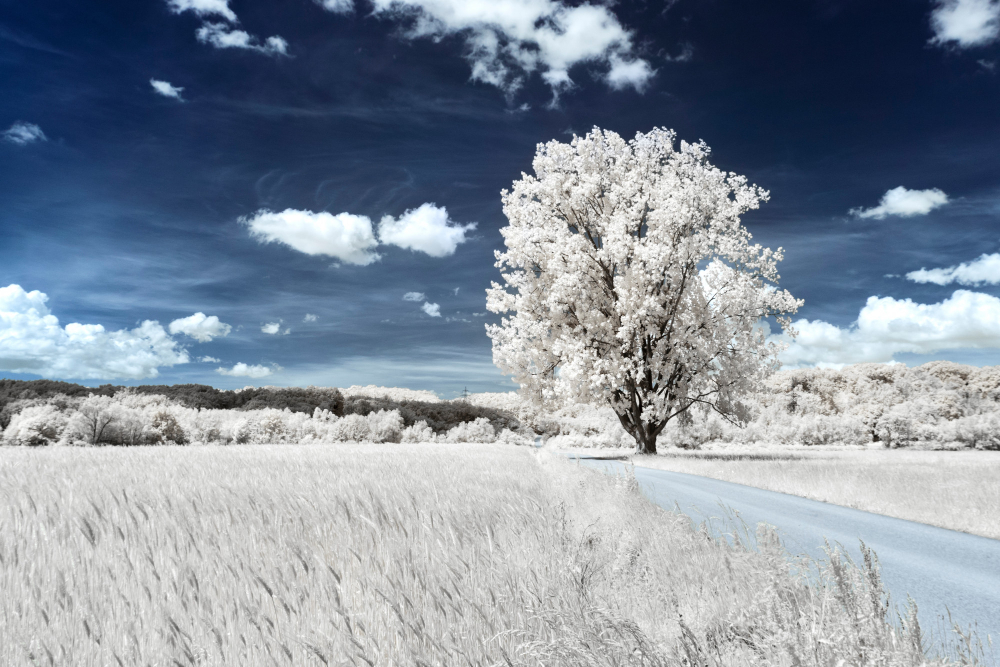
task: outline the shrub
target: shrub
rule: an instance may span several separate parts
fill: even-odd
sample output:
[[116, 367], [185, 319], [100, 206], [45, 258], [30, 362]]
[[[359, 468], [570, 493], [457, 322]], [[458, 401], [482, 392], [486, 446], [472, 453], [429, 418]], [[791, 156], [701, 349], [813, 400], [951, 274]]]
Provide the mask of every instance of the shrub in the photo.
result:
[[478, 418], [471, 422], [464, 422], [452, 428], [447, 432], [446, 441], [454, 443], [460, 442], [477, 443], [492, 443], [496, 441], [496, 432], [488, 419], [484, 418]]
[[370, 413], [366, 418], [370, 434], [371, 441], [376, 443], [389, 442], [397, 443], [401, 441], [402, 431], [404, 427], [403, 420], [398, 410], [389, 411], [381, 410], [374, 413]]
[[437, 439], [434, 432], [428, 425], [426, 421], [420, 421], [404, 429], [401, 434], [401, 442], [408, 443], [418, 443], [433, 442]]
[[8, 445], [37, 446], [49, 445], [58, 441], [66, 427], [69, 419], [66, 414], [53, 405], [38, 405], [25, 408], [13, 416], [3, 432], [3, 442]]
[[187, 444], [188, 440], [187, 435], [174, 416], [169, 411], [161, 410], [154, 415], [149, 430], [149, 440], [153, 443]]
[[348, 414], [331, 425], [330, 435], [334, 441], [343, 442], [363, 442], [371, 440], [371, 433], [368, 421], [366, 417], [358, 414]]

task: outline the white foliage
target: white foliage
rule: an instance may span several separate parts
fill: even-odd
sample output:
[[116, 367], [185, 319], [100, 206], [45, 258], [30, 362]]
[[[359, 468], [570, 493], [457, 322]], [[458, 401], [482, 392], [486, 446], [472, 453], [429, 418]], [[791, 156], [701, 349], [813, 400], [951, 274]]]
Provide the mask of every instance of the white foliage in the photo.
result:
[[377, 412], [373, 412], [366, 416], [371, 437], [372, 442], [380, 443], [383, 442], [400, 442], [404, 424], [403, 419], [398, 410], [380, 410]]
[[615, 133], [595, 129], [585, 137], [539, 145], [533, 164], [535, 176], [526, 174], [501, 196], [510, 225], [501, 230], [508, 249], [495, 255], [506, 285], [492, 284], [486, 305], [492, 312], [506, 314], [501, 324], [486, 326], [493, 343], [494, 363], [533, 397], [545, 402], [610, 404], [628, 423], [630, 432], [645, 450], [671, 419], [698, 403], [728, 412], [741, 396], [755, 390], [777, 366], [778, 344], [766, 340], [757, 322], [774, 315], [785, 331], [800, 302], [774, 286], [782, 253], [751, 244], [739, 217], [769, 196], [743, 177], [721, 171], [708, 163], [709, 148], [704, 143], [675, 146], [674, 132], [657, 128], [628, 142]]
[[2, 440], [4, 445], [27, 446], [36, 446], [53, 444], [59, 441], [69, 421], [69, 416], [55, 405], [44, 404], [24, 408], [18, 414], [14, 415], [4, 431]]
[[407, 401], [440, 402], [440, 398], [432, 391], [420, 390], [413, 390], [404, 388], [386, 387], [371, 385], [363, 386], [353, 385], [345, 389], [340, 390], [343, 396], [348, 397], [361, 396], [375, 398], [385, 398], [392, 401]]
[[419, 421], [403, 430], [401, 436], [401, 442], [406, 443], [428, 443], [435, 442], [437, 439], [433, 429], [428, 425], [426, 421]]
[[496, 441], [496, 433], [494, 428], [486, 418], [480, 417], [471, 422], [463, 422], [449, 429], [445, 437], [446, 442], [458, 443], [460, 442], [477, 443], [492, 443]]

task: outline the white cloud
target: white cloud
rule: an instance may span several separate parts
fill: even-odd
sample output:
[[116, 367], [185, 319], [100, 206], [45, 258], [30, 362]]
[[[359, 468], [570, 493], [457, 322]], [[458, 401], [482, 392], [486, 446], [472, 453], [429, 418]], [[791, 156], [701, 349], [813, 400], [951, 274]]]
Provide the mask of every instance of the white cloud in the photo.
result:
[[[838, 365], [865, 362], [889, 362], [897, 352], [927, 354], [946, 349], [975, 348], [1000, 348], [1000, 299], [990, 295], [958, 289], [950, 298], [935, 304], [918, 304], [909, 299], [898, 300], [891, 297], [870, 297], [852, 327], [843, 329], [822, 321], [798, 320], [792, 324], [800, 334], [780, 356], [786, 367], [817, 365]], [[789, 343], [787, 336], [779, 335], [771, 338]]]
[[906, 274], [906, 279], [919, 283], [932, 283], [940, 285], [955, 283], [963, 285], [979, 285], [984, 284], [995, 285], [1000, 284], [1000, 253], [984, 254], [975, 260], [952, 267], [929, 269], [923, 268]]
[[2, 133], [4, 139], [9, 142], [22, 146], [35, 141], [46, 141], [47, 137], [38, 125], [21, 121], [17, 121], [9, 128]]
[[879, 206], [867, 209], [856, 208], [849, 211], [857, 217], [866, 218], [883, 219], [890, 215], [909, 217], [926, 214], [935, 209], [948, 203], [948, 196], [939, 189], [909, 190], [901, 186], [888, 190], [882, 197]]
[[424, 293], [418, 292], [408, 292], [403, 295], [403, 300], [410, 301], [424, 301], [426, 297]]
[[102, 325], [70, 323], [63, 327], [47, 307], [48, 296], [38, 291], [25, 292], [19, 285], [13, 284], [0, 288], [0, 370], [64, 379], [140, 379], [158, 376], [158, 367], [189, 363], [188, 355], [158, 322], [147, 320], [134, 329], [107, 332]]
[[441, 317], [440, 308], [439, 304], [433, 303], [425, 302], [421, 308], [428, 316], [433, 317]]
[[232, 368], [228, 369], [221, 367], [216, 369], [216, 372], [222, 375], [237, 377], [246, 377], [258, 379], [269, 376], [283, 369], [276, 365], [271, 367], [260, 365], [250, 365], [241, 362], [235, 364]]
[[200, 311], [188, 317], [175, 320], [169, 324], [169, 330], [171, 334], [182, 333], [200, 342], [209, 342], [215, 337], [224, 337], [228, 335], [232, 328], [229, 324], [222, 323], [217, 316], [207, 316]]
[[397, 219], [387, 216], [383, 217], [379, 224], [379, 237], [382, 243], [394, 245], [407, 249], [423, 252], [433, 257], [442, 257], [454, 254], [458, 245], [466, 241], [466, 232], [476, 229], [476, 222], [465, 225], [452, 225], [446, 209], [427, 202], [415, 209], [408, 210]]
[[1000, 33], [1000, 0], [937, 0], [936, 6], [931, 15], [931, 23], [935, 34], [931, 42], [937, 44], [954, 44], [960, 47], [972, 47], [984, 45], [996, 40]]
[[199, 358], [199, 361], [205, 363], [219, 363], [221, 360], [217, 358], [209, 356], [204, 356]]
[[655, 73], [647, 61], [640, 59], [625, 60], [616, 55], [610, 58], [611, 68], [605, 77], [609, 86], [615, 90], [621, 90], [631, 87], [641, 92], [645, 89], [649, 81]]
[[307, 323], [311, 323], [316, 322], [318, 318], [317, 315], [308, 313], [303, 317], [303, 322]]
[[279, 322], [275, 322], [265, 324], [261, 327], [261, 331], [266, 334], [272, 335], [279, 334], [281, 326]]
[[245, 31], [233, 28], [224, 23], [205, 23], [197, 30], [196, 35], [199, 41], [209, 44], [217, 48], [235, 48], [252, 50], [269, 55], [287, 55], [288, 42], [279, 36], [269, 37], [261, 44], [257, 37], [251, 35]]
[[351, 13], [353, 10], [353, 0], [317, 0], [317, 2], [327, 10], [336, 13]]
[[228, 7], [228, 0], [168, 0], [168, 5], [173, 13], [180, 13], [186, 11], [191, 11], [201, 17], [206, 16], [218, 15], [232, 22], [237, 22], [236, 14]]
[[176, 87], [168, 82], [151, 78], [150, 83], [155, 92], [160, 95], [171, 98], [183, 101], [181, 94], [184, 89], [183, 87]]
[[[636, 56], [631, 32], [624, 27], [609, 8], [600, 4], [583, 3], [575, 6], [562, 0], [372, 0], [374, 14], [408, 22], [406, 37], [439, 39], [454, 35], [461, 36], [465, 41], [472, 79], [498, 87], [511, 94], [521, 86], [525, 77], [538, 70], [556, 94], [572, 85], [568, 72], [575, 64], [590, 63], [607, 68], [606, 82], [616, 89], [632, 86], [642, 90], [654, 72], [647, 63]], [[325, 0], [333, 11], [348, 11], [350, 0]]]
[[315, 212], [287, 209], [281, 213], [261, 210], [252, 216], [241, 218], [241, 222], [249, 226], [251, 235], [263, 243], [280, 242], [306, 254], [331, 256], [350, 264], [367, 265], [379, 259], [379, 255], [373, 252], [377, 242], [373, 234], [371, 221], [368, 217], [342, 213], [335, 215], [325, 212]]

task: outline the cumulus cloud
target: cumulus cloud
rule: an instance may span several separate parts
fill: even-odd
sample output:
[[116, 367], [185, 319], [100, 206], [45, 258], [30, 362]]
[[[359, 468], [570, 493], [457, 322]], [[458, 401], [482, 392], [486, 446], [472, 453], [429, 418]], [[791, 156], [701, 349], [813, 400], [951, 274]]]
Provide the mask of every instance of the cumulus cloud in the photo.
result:
[[221, 360], [217, 358], [209, 356], [204, 356], [199, 358], [199, 361], [205, 363], [219, 363]]
[[408, 292], [403, 295], [403, 300], [416, 302], [425, 300], [425, 294], [420, 292]]
[[200, 342], [208, 342], [217, 337], [226, 337], [231, 331], [232, 327], [228, 324], [222, 323], [217, 316], [207, 316], [200, 311], [190, 316], [172, 321], [169, 325], [170, 334], [182, 333]]
[[390, 216], [384, 216], [379, 224], [379, 237], [382, 243], [394, 245], [406, 249], [423, 252], [433, 257], [443, 257], [454, 254], [458, 245], [466, 241], [466, 233], [476, 228], [476, 223], [461, 225], [451, 223], [446, 208], [437, 206], [432, 203], [426, 203], [415, 209], [408, 210], [397, 219]]
[[270, 376], [283, 369], [279, 366], [249, 365], [241, 362], [235, 364], [233, 367], [228, 369], [223, 367], [216, 368], [216, 372], [222, 375], [237, 377], [247, 377], [257, 379]]
[[280, 323], [274, 322], [265, 324], [261, 327], [261, 331], [266, 334], [273, 335], [280, 333]]
[[23, 146], [36, 141], [46, 141], [47, 137], [38, 125], [21, 121], [17, 121], [9, 128], [2, 133], [4, 140], [14, 144]]
[[304, 316], [303, 322], [310, 323], [316, 322], [318, 318], [317, 319], [317, 315], [308, 313]]
[[[539, 70], [555, 94], [572, 86], [568, 72], [575, 65], [586, 63], [596, 65], [605, 71], [602, 75], [611, 87], [617, 89], [632, 87], [642, 91], [655, 72], [648, 63], [637, 56], [631, 31], [626, 29], [611, 10], [602, 4], [573, 4], [560, 0], [372, 0], [374, 15], [401, 21], [408, 26], [404, 34], [410, 39], [427, 38], [436, 40], [449, 36], [460, 36], [464, 41], [473, 80], [495, 86], [512, 95], [521, 85], [526, 77]], [[322, 4], [332, 11], [342, 12], [351, 11], [352, 0], [323, 0]]]
[[431, 317], [441, 317], [440, 308], [439, 304], [426, 302], [421, 307], [424, 313]]
[[638, 59], [626, 60], [616, 55], [609, 59], [611, 67], [607, 74], [606, 79], [609, 86], [615, 90], [621, 90], [631, 87], [640, 92], [644, 90], [655, 72], [646, 60]]
[[279, 242], [306, 254], [331, 256], [349, 264], [368, 265], [381, 257], [373, 251], [377, 243], [374, 236], [370, 218], [344, 213], [335, 215], [325, 212], [316, 212], [288, 209], [281, 212], [259, 211], [252, 216], [241, 218], [241, 222], [250, 228], [251, 235], [262, 243]]
[[168, 82], [151, 78], [150, 83], [155, 92], [160, 95], [171, 98], [183, 101], [181, 94], [184, 89], [181, 87], [176, 87]]
[[861, 218], [883, 219], [891, 215], [906, 217], [925, 215], [931, 211], [948, 203], [948, 196], [939, 189], [909, 190], [901, 186], [888, 190], [882, 197], [879, 206], [866, 209], [859, 208], [851, 209], [850, 213]]
[[980, 285], [984, 284], [995, 285], [1000, 284], [1000, 253], [984, 254], [973, 261], [946, 268], [922, 269], [905, 274], [907, 279], [918, 283], [931, 283], [939, 285], [947, 285], [953, 283], [964, 285]]
[[997, 39], [1000, 34], [1000, 0], [937, 0], [936, 6], [931, 15], [931, 24], [934, 31], [932, 43], [942, 45], [952, 45], [963, 48], [985, 45]]
[[946, 349], [973, 348], [1000, 348], [1000, 299], [990, 295], [958, 289], [946, 300], [933, 304], [918, 304], [909, 299], [898, 300], [891, 297], [870, 297], [852, 327], [843, 329], [823, 321], [798, 320], [792, 324], [799, 334], [793, 342], [783, 335], [771, 336], [772, 340], [790, 343], [781, 356], [785, 368], [816, 365], [832, 366], [865, 362], [888, 362], [898, 353], [927, 354]]
[[140, 379], [158, 376], [158, 367], [189, 363], [188, 355], [158, 322], [148, 320], [132, 330], [106, 331], [102, 325], [70, 323], [63, 327], [47, 307], [48, 295], [38, 291], [27, 292], [18, 285], [12, 284], [0, 289], [0, 370], [63, 379]]
[[168, 0], [167, 4], [173, 13], [181, 13], [185, 11], [190, 11], [201, 17], [215, 15], [220, 16], [231, 22], [237, 22], [237, 15], [228, 7], [228, 0]]
[[243, 30], [233, 28], [224, 23], [205, 23], [197, 30], [196, 35], [199, 41], [213, 46], [217, 48], [233, 48], [253, 50], [268, 55], [287, 55], [288, 42], [279, 36], [271, 36], [262, 42], [256, 37]]

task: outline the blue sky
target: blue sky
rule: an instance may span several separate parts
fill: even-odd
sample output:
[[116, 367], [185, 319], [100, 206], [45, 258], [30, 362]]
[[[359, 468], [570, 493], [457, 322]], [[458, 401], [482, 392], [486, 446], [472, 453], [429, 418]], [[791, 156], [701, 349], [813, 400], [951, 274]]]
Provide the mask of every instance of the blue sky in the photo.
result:
[[379, 384], [436, 390], [443, 395], [514, 388], [491, 364], [484, 290], [499, 277], [492, 251], [502, 246], [500, 192], [530, 168], [536, 144], [601, 127], [628, 137], [661, 126], [713, 147], [713, 163], [769, 190], [772, 200], [743, 219], [759, 243], [786, 248], [781, 285], [804, 300], [802, 334], [785, 359], [789, 365], [948, 359], [980, 365], [1000, 363], [1000, 43], [1000, 4], [994, 0], [625, 1], [589, 4], [559, 0], [289, 0], [167, 0], [29, 3], [0, 1], [0, 376], [130, 384], [197, 382], [218, 386]]

